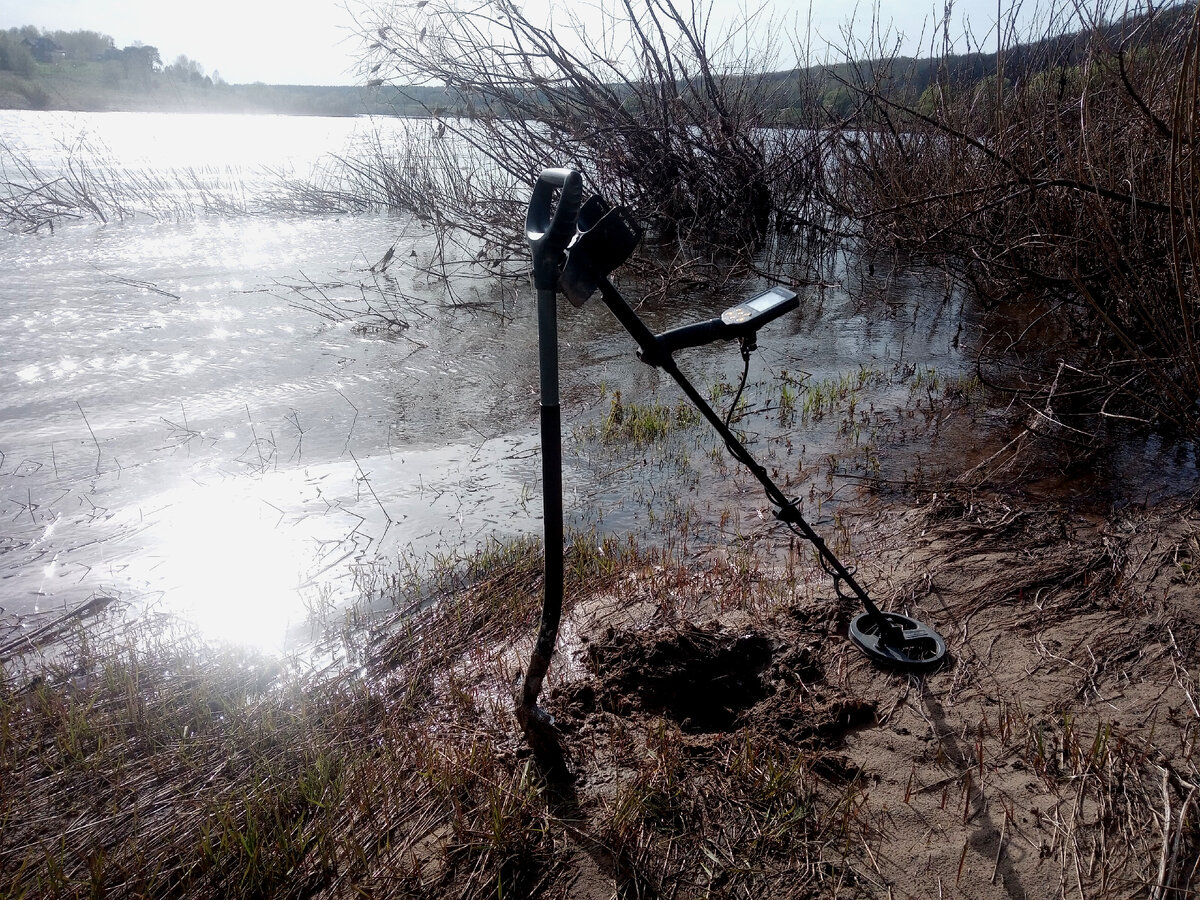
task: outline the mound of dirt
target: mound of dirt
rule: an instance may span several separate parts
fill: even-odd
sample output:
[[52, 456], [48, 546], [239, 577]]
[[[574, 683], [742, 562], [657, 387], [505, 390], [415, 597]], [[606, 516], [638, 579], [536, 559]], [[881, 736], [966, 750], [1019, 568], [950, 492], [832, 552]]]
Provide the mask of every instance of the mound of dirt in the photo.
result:
[[812, 635], [798, 634], [790, 626], [785, 616], [752, 630], [734, 631], [717, 621], [699, 625], [685, 622], [676, 628], [651, 632], [610, 628], [597, 640], [586, 642], [583, 655], [587, 676], [554, 690], [551, 706], [564, 729], [575, 730], [610, 717], [638, 720], [661, 718], [674, 723], [684, 735], [720, 735], [745, 729], [768, 732], [800, 747], [836, 748], [845, 732], [874, 722], [876, 704], [829, 687]]
[[719, 630], [688, 625], [678, 631], [645, 637], [634, 632], [611, 630], [599, 641], [588, 644], [585, 665], [594, 678], [576, 688], [571, 703], [576, 708], [596, 707], [606, 712], [626, 715], [638, 711], [664, 716], [678, 723], [683, 731], [691, 733], [725, 732], [736, 726], [742, 713], [773, 691], [764, 673], [773, 655], [772, 641], [763, 633], [723, 634]]

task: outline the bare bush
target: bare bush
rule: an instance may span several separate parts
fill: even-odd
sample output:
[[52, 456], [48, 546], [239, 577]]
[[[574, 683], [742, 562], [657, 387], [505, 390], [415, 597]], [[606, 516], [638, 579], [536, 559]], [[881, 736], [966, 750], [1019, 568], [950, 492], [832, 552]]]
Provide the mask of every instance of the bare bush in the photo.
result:
[[796, 84], [770, 74], [777, 55], [766, 20], [750, 18], [720, 32], [712, 23], [709, 7], [663, 0], [622, 0], [587, 23], [570, 11], [552, 25], [541, 26], [509, 0], [460, 5], [454, 0], [428, 0], [404, 6], [376, 6], [361, 26], [370, 45], [366, 66], [372, 79], [402, 84], [443, 83], [458, 104], [454, 110], [433, 110], [432, 142], [449, 132], [468, 147], [475, 164], [461, 168], [435, 153], [428, 169], [401, 173], [413, 209], [448, 218], [481, 240], [483, 255], [502, 261], [519, 245], [519, 230], [532, 181], [545, 166], [572, 166], [612, 201], [626, 204], [648, 228], [649, 237], [671, 258], [673, 248], [711, 279], [710, 262], [722, 259], [726, 273], [750, 262], [778, 223], [793, 231], [805, 223], [823, 226], [823, 135], [809, 128], [770, 128], [795, 97]]
[[1077, 436], [1089, 436], [1114, 417], [1167, 421], [1186, 427], [1200, 419], [1200, 354], [1196, 345], [1198, 285], [1196, 122], [1200, 110], [1196, 97], [1198, 24], [1194, 5], [1134, 15], [1130, 9], [1102, 5], [1082, 32], [1053, 31], [1000, 48], [993, 73], [985, 79], [955, 79], [948, 58], [920, 97], [898, 96], [884, 79], [862, 76], [854, 86], [862, 99], [865, 124], [845, 155], [845, 202], [861, 212], [866, 236], [894, 246], [951, 257], [984, 297], [1021, 303], [1009, 330], [996, 330], [991, 339], [1008, 363], [1033, 362], [1017, 382], [1032, 408]]

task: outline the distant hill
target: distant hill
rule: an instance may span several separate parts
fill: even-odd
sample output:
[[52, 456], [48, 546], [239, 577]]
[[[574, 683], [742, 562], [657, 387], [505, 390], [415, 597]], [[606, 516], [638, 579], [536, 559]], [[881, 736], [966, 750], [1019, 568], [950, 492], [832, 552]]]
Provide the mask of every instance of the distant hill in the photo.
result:
[[58, 71], [40, 72], [30, 77], [0, 70], [0, 109], [45, 109], [83, 111], [138, 111], [257, 113], [329, 116], [382, 115], [426, 115], [428, 110], [453, 112], [453, 103], [442, 88], [410, 88], [347, 86], [324, 86], [174, 82], [166, 79], [147, 88], [100, 82], [90, 77], [85, 67], [62, 65]]
[[1196, 3], [1191, 1], [1156, 9], [1152, 15], [1130, 16], [1087, 31], [1060, 34], [1003, 48], [1001, 54], [980, 52], [923, 58], [900, 57], [817, 66], [767, 76], [777, 89], [782, 115], [797, 104], [805, 87], [809, 96], [819, 97], [826, 110], [835, 117], [850, 116], [860, 96], [850, 85], [880, 84], [892, 99], [916, 105], [924, 92], [935, 83], [952, 86], [971, 86], [999, 74], [1011, 86], [1050, 70], [1062, 72], [1081, 65], [1097, 42], [1128, 50], [1164, 43], [1169, 35], [1179, 31], [1181, 18], [1193, 15]]
[[165, 65], [156, 47], [139, 44], [118, 49], [110, 36], [88, 31], [44, 31], [28, 26], [0, 31], [0, 108], [106, 111], [233, 112], [336, 116], [375, 114], [421, 115], [436, 108], [451, 111], [451, 102], [440, 88], [413, 88], [402, 91], [393, 87], [227, 84], [216, 71], [207, 75], [200, 63], [183, 56]]
[[[478, 104], [454, 98], [437, 87], [271, 85], [265, 84], [228, 84], [184, 56], [164, 66], [156, 48], [139, 44], [118, 50], [109, 36], [90, 32], [42, 32], [29, 26], [0, 31], [0, 108], [55, 109], [86, 111], [145, 111], [267, 113], [320, 116], [462, 114]], [[1136, 18], [1116, 22], [1096, 32], [1060, 35], [1007, 48], [998, 61], [996, 53], [973, 53], [921, 59], [905, 57], [817, 66], [773, 73], [764, 78], [777, 103], [777, 122], [801, 120], [800, 105], [815, 97], [829, 116], [838, 119], [852, 115], [859, 97], [852, 85], [885, 84], [892, 98], [914, 103], [932, 83], [972, 85], [1001, 71], [1006, 81], [1018, 81], [1050, 68], [1076, 66], [1085, 55], [1087, 44], [1100, 36], [1118, 44], [1142, 21]], [[1140, 42], [1171, 29], [1179, 16], [1191, 14], [1194, 4], [1185, 3], [1159, 12], [1137, 37]]]

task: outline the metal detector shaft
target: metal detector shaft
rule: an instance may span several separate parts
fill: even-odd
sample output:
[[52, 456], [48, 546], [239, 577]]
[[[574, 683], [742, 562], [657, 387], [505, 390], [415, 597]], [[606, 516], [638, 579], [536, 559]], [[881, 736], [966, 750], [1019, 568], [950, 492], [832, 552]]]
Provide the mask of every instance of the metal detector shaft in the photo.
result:
[[690, 400], [722, 437], [731, 454], [751, 471], [762, 485], [770, 501], [778, 507], [777, 518], [798, 527], [806, 539], [815, 546], [821, 558], [831, 571], [852, 590], [884, 639], [898, 638], [895, 628], [881, 612], [858, 582], [770, 477], [765, 468], [758, 463], [678, 367], [670, 353], [664, 353], [657, 340], [607, 277], [597, 279], [597, 286], [605, 303], [639, 345], [643, 360], [662, 369], [674, 379]]
[[540, 432], [542, 455], [544, 568], [542, 626], [522, 688], [522, 703], [527, 710], [535, 711], [543, 680], [553, 653], [561, 611], [564, 582], [563, 545], [563, 501], [561, 455], [561, 415], [559, 402], [556, 291], [539, 289], [537, 293], [539, 330]]
[[538, 308], [540, 404], [540, 424], [542, 455], [544, 554], [543, 610], [537, 640], [526, 671], [517, 711], [519, 720], [535, 750], [547, 748], [542, 726], [549, 720], [536, 704], [554, 650], [561, 616], [564, 575], [563, 556], [563, 512], [561, 458], [561, 417], [559, 399], [557, 317], [558, 279], [569, 241], [574, 234], [582, 196], [582, 179], [578, 173], [567, 169], [546, 169], [540, 174], [531, 197], [526, 220], [526, 234], [530, 245]]

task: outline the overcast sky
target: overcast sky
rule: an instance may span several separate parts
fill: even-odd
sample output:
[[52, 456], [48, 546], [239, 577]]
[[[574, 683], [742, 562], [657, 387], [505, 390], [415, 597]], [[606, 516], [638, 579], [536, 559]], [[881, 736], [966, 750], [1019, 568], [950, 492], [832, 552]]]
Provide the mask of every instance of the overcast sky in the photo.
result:
[[[199, 62], [208, 74], [216, 70], [230, 83], [357, 84], [356, 62], [358, 47], [351, 10], [360, 9], [360, 0], [195, 0], [186, 4], [164, 0], [1, 0], [0, 27], [32, 25], [49, 30], [94, 30], [113, 37], [118, 47], [140, 42], [157, 47], [165, 64], [182, 54]], [[944, 1], [880, 0], [879, 20], [911, 38], [907, 52], [916, 52], [915, 39]], [[827, 39], [839, 40], [839, 27], [854, 14], [854, 4], [814, 0], [812, 8], [813, 29]], [[996, 18], [996, 0], [958, 0], [954, 20], [967, 15], [978, 38], [987, 34]], [[807, 20], [808, 2], [773, 0], [775, 12]], [[865, 35], [872, 13], [869, 2], [858, 8], [856, 33]], [[734, 10], [745, 6], [741, 0], [715, 0], [716, 8]], [[379, 0], [376, 6], [385, 7], [388, 0]], [[1014, 0], [1002, 0], [1005, 9]], [[557, 0], [532, 0], [541, 4]]]

